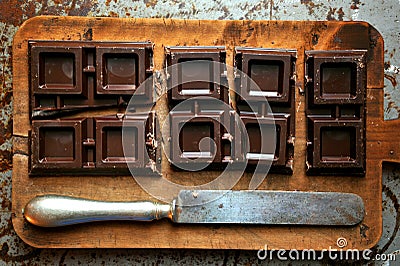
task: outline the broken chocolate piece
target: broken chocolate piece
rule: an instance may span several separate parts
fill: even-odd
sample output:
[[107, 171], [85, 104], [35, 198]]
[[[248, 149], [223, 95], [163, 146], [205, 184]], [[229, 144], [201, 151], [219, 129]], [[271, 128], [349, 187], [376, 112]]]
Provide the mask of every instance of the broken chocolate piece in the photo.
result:
[[[113, 116], [104, 117], [48, 120], [38, 120], [32, 121], [33, 130], [32, 137], [31, 171], [30, 175], [62, 175], [87, 174], [91, 175], [102, 174], [129, 174], [128, 166], [139, 171], [144, 174], [152, 174], [159, 166], [159, 152], [157, 148], [157, 122], [154, 112], [146, 114], [127, 115], [124, 121]], [[126, 136], [128, 149], [123, 150], [123, 129]]]
[[152, 44], [148, 42], [138, 43], [87, 42], [67, 41], [29, 41], [30, 53], [31, 101], [32, 110], [39, 111], [49, 108], [63, 110], [74, 108], [117, 106], [122, 99], [127, 103], [134, 92], [139, 100], [138, 105], [148, 105], [153, 104], [153, 88], [147, 87], [142, 90], [138, 91], [138, 87], [152, 74]]

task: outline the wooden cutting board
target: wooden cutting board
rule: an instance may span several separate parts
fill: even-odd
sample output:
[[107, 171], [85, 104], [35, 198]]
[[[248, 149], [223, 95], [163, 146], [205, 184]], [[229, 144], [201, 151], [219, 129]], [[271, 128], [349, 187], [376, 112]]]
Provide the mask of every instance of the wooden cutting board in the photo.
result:
[[[269, 249], [320, 249], [337, 248], [337, 238], [345, 238], [347, 242], [346, 248], [366, 249], [375, 245], [380, 238], [382, 230], [382, 208], [381, 204], [382, 161], [400, 162], [400, 121], [383, 121], [383, 39], [376, 29], [364, 22], [263, 21], [212, 21], [194, 20], [148, 19], [85, 18], [71, 17], [37, 17], [27, 21], [16, 34], [13, 45], [14, 137], [12, 208], [14, 228], [19, 236], [30, 245], [43, 248], [167, 248], [239, 249], [259, 249], [267, 245]], [[362, 223], [352, 227], [296, 226], [205, 225], [183, 225], [162, 221], [148, 223], [136, 222], [104, 222], [49, 229], [32, 226], [23, 217], [22, 210], [26, 203], [37, 195], [52, 193], [102, 200], [122, 201], [151, 199], [150, 195], [143, 191], [131, 176], [29, 176], [31, 124], [30, 119], [30, 110], [28, 40], [116, 41], [121, 42], [150, 41], [154, 43], [154, 70], [162, 69], [164, 62], [164, 46], [226, 46], [226, 64], [234, 65], [234, 46], [293, 49], [297, 50], [295, 96], [296, 139], [294, 149], [293, 174], [270, 174], [258, 189], [267, 190], [332, 191], [354, 193], [362, 197], [365, 204], [365, 217]], [[305, 50], [354, 50], [367, 49], [366, 112], [366, 176], [306, 176], [306, 130], [305, 97], [302, 92], [305, 88]], [[165, 172], [174, 181], [192, 185], [207, 174]], [[250, 178], [247, 173], [234, 188], [246, 190]]]

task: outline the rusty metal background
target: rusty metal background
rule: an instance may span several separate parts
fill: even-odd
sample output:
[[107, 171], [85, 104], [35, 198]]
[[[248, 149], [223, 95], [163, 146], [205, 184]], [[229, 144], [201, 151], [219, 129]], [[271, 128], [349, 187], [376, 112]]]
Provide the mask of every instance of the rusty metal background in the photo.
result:
[[[400, 0], [363, 1], [357, 0], [338, 1], [320, 0], [241, 0], [225, 2], [221, 0], [169, 0], [142, 0], [138, 1], [108, 0], [71, 0], [65, 1], [55, 0], [29, 1], [15, 0], [0, 0], [0, 85], [1, 89], [0, 100], [1, 111], [0, 118], [0, 265], [30, 265], [57, 264], [61, 265], [138, 264], [160, 264], [175, 265], [180, 264], [201, 265], [249, 265], [267, 262], [258, 260], [256, 251], [162, 250], [119, 250], [63, 249], [53, 250], [32, 248], [23, 243], [13, 231], [11, 220], [11, 214], [12, 124], [12, 58], [11, 49], [13, 37], [20, 26], [27, 19], [38, 15], [136, 17], [152, 17], [202, 19], [259, 19], [282, 20], [361, 20], [369, 22], [381, 32], [385, 41], [385, 103], [384, 107], [385, 119], [399, 119], [400, 109], [400, 91], [397, 81], [400, 76]], [[376, 265], [398, 265], [400, 250], [399, 228], [400, 224], [400, 204], [399, 200], [400, 186], [400, 170], [398, 165], [385, 165], [383, 176], [383, 200], [382, 204], [384, 220], [383, 235], [379, 243], [374, 249], [372, 255], [377, 254], [385, 255], [392, 254], [396, 255], [397, 262], [374, 261], [362, 263]], [[291, 265], [302, 265], [306, 264], [321, 265], [332, 263], [328, 257], [318, 262], [291, 262]], [[283, 263], [276, 259], [268, 262], [274, 265]], [[365, 234], [369, 229], [364, 227], [360, 234]]]

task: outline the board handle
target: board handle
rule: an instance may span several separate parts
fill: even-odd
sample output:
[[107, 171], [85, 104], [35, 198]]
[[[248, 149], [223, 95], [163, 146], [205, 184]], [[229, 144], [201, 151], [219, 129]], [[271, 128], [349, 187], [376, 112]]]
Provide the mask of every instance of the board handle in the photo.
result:
[[35, 197], [28, 202], [23, 211], [24, 216], [28, 222], [37, 226], [44, 227], [57, 227], [75, 224], [99, 221], [121, 220], [140, 221], [150, 221], [164, 218], [168, 218], [172, 219], [173, 205], [147, 201], [125, 202], [109, 202], [92, 200], [80, 198], [50, 194]]
[[388, 144], [385, 151], [386, 155], [383, 161], [387, 162], [400, 163], [400, 119], [396, 119], [394, 120], [387, 120], [383, 122], [383, 127], [384, 136], [382, 137], [386, 138], [386, 140]]

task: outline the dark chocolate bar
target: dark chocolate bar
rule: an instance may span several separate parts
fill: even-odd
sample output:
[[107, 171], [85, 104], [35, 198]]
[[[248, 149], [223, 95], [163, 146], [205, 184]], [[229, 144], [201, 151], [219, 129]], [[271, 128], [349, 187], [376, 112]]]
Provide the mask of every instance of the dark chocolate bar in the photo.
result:
[[366, 50], [353, 50], [351, 51], [306, 51], [306, 78], [307, 82], [306, 86], [307, 110], [306, 108], [307, 124], [307, 174], [316, 175], [339, 175], [365, 175], [365, 109], [366, 75]]

